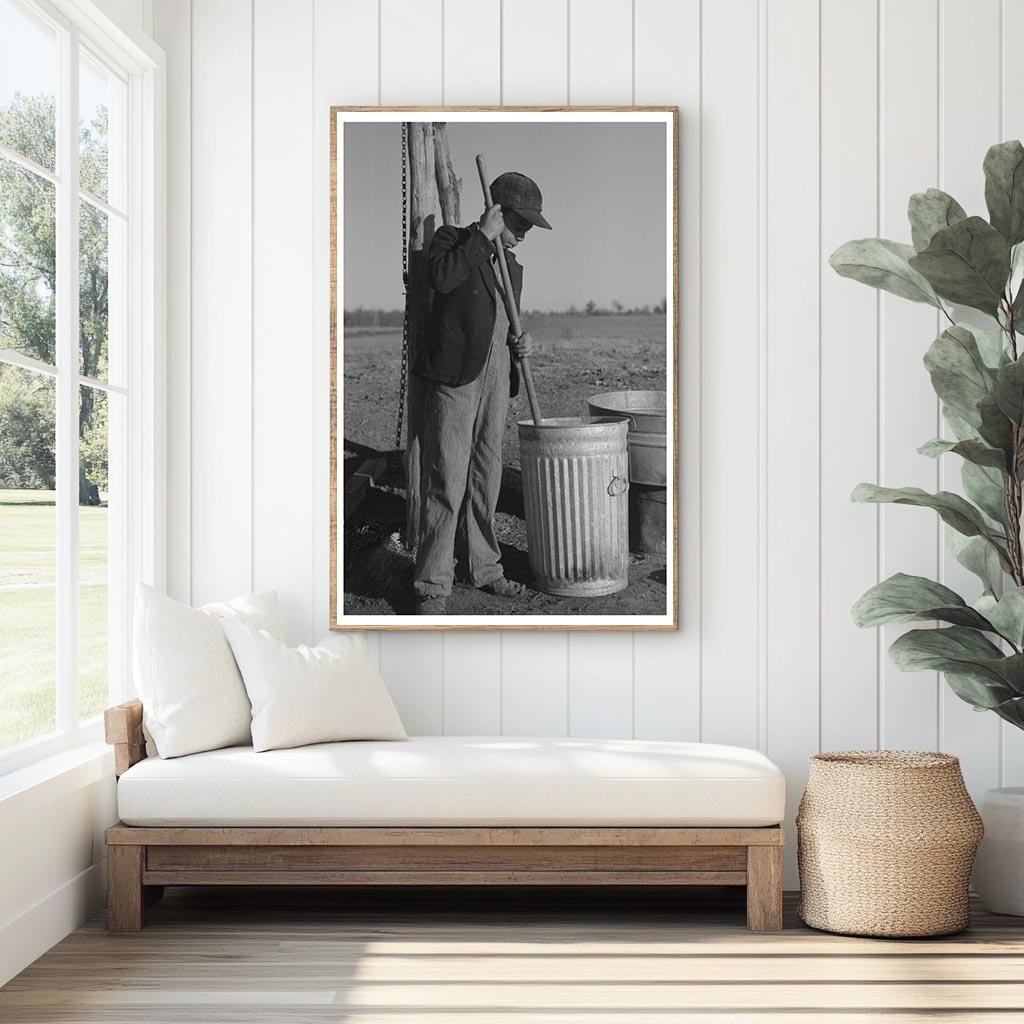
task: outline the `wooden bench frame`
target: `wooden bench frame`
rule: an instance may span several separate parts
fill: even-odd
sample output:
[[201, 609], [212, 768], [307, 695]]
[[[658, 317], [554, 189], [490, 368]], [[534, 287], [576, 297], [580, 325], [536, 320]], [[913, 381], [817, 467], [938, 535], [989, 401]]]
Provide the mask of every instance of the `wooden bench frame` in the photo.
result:
[[[755, 828], [575, 827], [135, 827], [119, 823], [106, 830], [108, 853], [108, 926], [113, 932], [140, 930], [147, 907], [161, 897], [165, 885], [717, 885], [746, 886], [747, 924], [752, 931], [779, 931], [782, 926], [782, 829], [778, 826]], [[118, 776], [147, 756], [140, 701], [132, 701], [105, 711], [105, 735], [115, 750], [115, 771]]]

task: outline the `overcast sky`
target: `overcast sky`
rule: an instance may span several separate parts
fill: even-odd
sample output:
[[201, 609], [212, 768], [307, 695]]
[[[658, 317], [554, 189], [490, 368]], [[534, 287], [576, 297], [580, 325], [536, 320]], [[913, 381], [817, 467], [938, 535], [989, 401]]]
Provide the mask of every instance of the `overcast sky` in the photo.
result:
[[[666, 243], [665, 127], [657, 123], [486, 123], [450, 122], [448, 132], [455, 174], [462, 179], [462, 223], [478, 220], [484, 205], [474, 155], [484, 153], [491, 180], [504, 170], [517, 170], [536, 180], [543, 194], [543, 211], [553, 230], [533, 228], [516, 250], [524, 269], [523, 309], [560, 310], [574, 305], [581, 309], [590, 298], [606, 308], [616, 299], [628, 307], [657, 304], [666, 294]], [[393, 309], [402, 306], [401, 261], [401, 148], [399, 123], [349, 123], [344, 126], [344, 306]]]

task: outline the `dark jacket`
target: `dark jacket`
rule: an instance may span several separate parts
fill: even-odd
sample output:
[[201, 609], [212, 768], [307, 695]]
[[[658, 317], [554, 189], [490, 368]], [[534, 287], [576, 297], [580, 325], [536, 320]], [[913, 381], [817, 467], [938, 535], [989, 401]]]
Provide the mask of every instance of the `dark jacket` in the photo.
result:
[[[496, 314], [496, 302], [502, 301], [496, 290], [494, 271], [489, 263], [494, 247], [476, 224], [467, 229], [448, 225], [439, 228], [431, 243], [427, 260], [427, 280], [434, 293], [424, 333], [412, 367], [414, 375], [452, 386], [460, 386], [476, 380], [483, 371], [492, 339]], [[518, 307], [522, 289], [522, 267], [511, 252], [507, 252], [508, 269]], [[514, 358], [511, 363], [510, 395], [517, 395], [519, 387], [519, 370]]]

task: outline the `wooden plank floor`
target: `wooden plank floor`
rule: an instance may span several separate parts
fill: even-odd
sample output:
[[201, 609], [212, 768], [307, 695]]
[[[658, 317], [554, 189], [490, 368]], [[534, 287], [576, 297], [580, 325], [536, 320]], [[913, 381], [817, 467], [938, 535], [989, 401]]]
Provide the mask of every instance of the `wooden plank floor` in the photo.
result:
[[969, 932], [938, 940], [865, 940], [816, 933], [798, 923], [793, 895], [786, 895], [786, 931], [762, 936], [745, 931], [742, 890], [459, 890], [217, 889], [169, 889], [142, 933], [110, 935], [101, 912], [0, 990], [0, 1022], [211, 1024], [347, 1021], [356, 1024], [442, 1024], [618, 1024], [681, 1020], [689, 1024], [836, 1024], [1024, 1021], [1024, 920], [976, 911]]

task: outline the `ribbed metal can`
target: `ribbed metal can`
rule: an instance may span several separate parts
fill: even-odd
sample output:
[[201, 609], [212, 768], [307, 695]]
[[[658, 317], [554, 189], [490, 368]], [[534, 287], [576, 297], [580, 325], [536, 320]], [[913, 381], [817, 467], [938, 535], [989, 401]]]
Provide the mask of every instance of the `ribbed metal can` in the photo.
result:
[[522, 420], [518, 425], [529, 560], [536, 589], [557, 596], [604, 596], [624, 589], [628, 583], [629, 548], [627, 418], [621, 417], [546, 418], [540, 425]]

